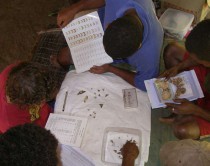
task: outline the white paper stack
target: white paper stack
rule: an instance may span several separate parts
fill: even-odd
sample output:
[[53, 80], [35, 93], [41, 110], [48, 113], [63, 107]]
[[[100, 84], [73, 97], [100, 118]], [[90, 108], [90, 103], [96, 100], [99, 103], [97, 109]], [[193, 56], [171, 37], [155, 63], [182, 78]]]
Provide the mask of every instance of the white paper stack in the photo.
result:
[[64, 35], [68, 45], [70, 49], [71, 54], [76, 70], [77, 74], [88, 70], [95, 65], [102, 65], [104, 64], [113, 62], [112, 58], [106, 54], [106, 53], [103, 46], [103, 41], [102, 43], [104, 33], [99, 17], [97, 11], [90, 13], [75, 19], [62, 29]]

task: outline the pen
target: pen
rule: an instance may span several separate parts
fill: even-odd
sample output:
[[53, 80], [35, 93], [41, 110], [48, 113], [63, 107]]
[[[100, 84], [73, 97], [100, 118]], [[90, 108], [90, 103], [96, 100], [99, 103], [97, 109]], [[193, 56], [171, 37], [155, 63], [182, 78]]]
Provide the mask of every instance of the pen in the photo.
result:
[[66, 91], [64, 100], [63, 107], [62, 111], [64, 112], [66, 103], [66, 100], [68, 95], [68, 91]]

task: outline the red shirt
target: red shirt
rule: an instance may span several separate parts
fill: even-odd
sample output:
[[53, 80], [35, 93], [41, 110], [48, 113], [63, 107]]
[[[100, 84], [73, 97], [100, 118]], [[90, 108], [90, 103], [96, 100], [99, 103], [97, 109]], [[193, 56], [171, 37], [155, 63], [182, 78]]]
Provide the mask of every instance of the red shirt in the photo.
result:
[[[5, 68], [0, 75], [0, 134], [1, 132], [3, 133], [10, 128], [14, 126], [26, 123], [31, 123], [30, 117], [31, 119], [31, 117], [27, 108], [23, 109], [21, 109], [18, 105], [10, 103], [7, 103], [6, 97], [6, 93], [5, 88], [7, 78], [10, 71], [16, 64], [12, 64]], [[42, 127], [44, 127], [48, 118], [49, 114], [53, 111], [52, 110], [48, 104], [46, 102], [42, 107], [40, 111], [40, 118], [34, 121], [34, 123]]]
[[[206, 75], [210, 72], [210, 69], [205, 67], [201, 65], [200, 65], [193, 67], [193, 68], [196, 74], [201, 87], [204, 94], [204, 98], [201, 98], [197, 100], [197, 105], [204, 109], [208, 111], [210, 111], [210, 93], [209, 93], [206, 91], [204, 86], [205, 80]], [[210, 133], [210, 121], [208, 121], [200, 117], [196, 116], [195, 117], [197, 122], [200, 130], [200, 134], [201, 136], [205, 135], [209, 135]], [[187, 59], [189, 57], [189, 53], [186, 52], [184, 58], [185, 59]]]

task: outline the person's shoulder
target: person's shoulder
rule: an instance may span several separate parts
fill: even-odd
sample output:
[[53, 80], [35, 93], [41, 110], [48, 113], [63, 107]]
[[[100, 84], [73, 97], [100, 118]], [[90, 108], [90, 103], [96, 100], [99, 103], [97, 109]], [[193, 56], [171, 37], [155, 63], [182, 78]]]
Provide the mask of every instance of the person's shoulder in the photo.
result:
[[10, 71], [11, 71], [13, 67], [17, 66], [20, 62], [17, 62], [13, 63], [9, 65], [4, 69], [3, 70], [0, 74], [0, 85], [2, 88], [2, 85], [6, 80], [8, 76]]
[[14, 67], [21, 63], [20, 61], [13, 63], [5, 67], [1, 73], [1, 75], [6, 73], [10, 73], [8, 72]]

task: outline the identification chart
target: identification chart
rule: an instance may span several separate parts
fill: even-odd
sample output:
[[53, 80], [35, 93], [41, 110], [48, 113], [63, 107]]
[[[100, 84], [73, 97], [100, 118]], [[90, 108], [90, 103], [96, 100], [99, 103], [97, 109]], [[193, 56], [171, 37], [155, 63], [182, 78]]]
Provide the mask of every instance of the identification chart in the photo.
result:
[[75, 19], [62, 29], [64, 35], [68, 45], [70, 49], [71, 54], [76, 70], [77, 74], [88, 70], [95, 65], [99, 66], [104, 64], [113, 62], [112, 58], [106, 54], [106, 53], [103, 46], [103, 41], [102, 43], [104, 32], [97, 12], [93, 12]]
[[85, 118], [73, 116], [66, 115], [56, 114], [51, 113], [49, 117], [46, 125], [45, 128], [51, 131], [55, 136], [61, 144], [73, 146], [80, 147], [82, 140], [82, 139], [84, 135], [87, 122], [87, 118]]

